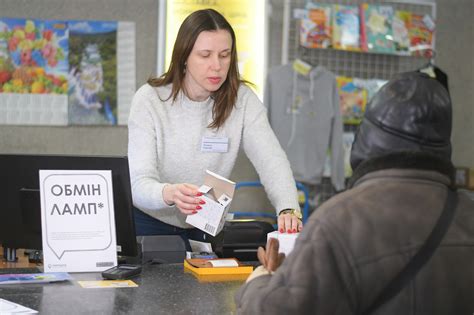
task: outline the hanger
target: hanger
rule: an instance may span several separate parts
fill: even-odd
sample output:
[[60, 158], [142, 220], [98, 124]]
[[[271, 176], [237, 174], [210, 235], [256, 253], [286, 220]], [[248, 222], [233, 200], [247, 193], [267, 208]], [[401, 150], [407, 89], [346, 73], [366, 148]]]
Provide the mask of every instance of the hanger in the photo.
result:
[[428, 64], [418, 70], [418, 71], [426, 74], [433, 78], [436, 78], [436, 73], [435, 73], [433, 65], [429, 62]]
[[429, 56], [428, 63], [426, 64], [422, 67], [416, 70], [418, 71], [426, 74], [433, 78], [439, 82], [445, 87], [449, 94], [448, 80], [448, 76], [447, 75], [444, 71], [434, 64], [434, 61], [436, 53], [435, 50], [434, 50], [430, 48], [428, 52], [427, 53], [428, 58]]
[[300, 45], [298, 50], [298, 54], [301, 59], [308, 61], [310, 58], [311, 52], [310, 48], [303, 46]]
[[435, 71], [437, 67], [435, 66], [434, 61], [435, 54], [435, 50], [434, 50], [430, 48], [427, 52], [427, 53], [425, 54], [429, 56], [428, 63], [426, 64], [422, 67], [418, 69], [418, 71], [426, 74], [433, 78], [437, 79], [436, 73]]

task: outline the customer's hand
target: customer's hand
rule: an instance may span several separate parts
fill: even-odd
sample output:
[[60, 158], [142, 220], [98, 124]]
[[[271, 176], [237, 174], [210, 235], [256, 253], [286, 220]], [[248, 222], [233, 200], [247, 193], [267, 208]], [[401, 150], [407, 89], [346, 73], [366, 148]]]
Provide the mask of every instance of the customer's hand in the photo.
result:
[[262, 265], [257, 267], [250, 275], [245, 282], [249, 282], [258, 277], [265, 275], [271, 275], [282, 263], [286, 255], [282, 253], [278, 253], [279, 249], [279, 243], [278, 239], [273, 238], [269, 238], [266, 246], [266, 250], [262, 247], [258, 247], [257, 255], [259, 260]]
[[180, 184], [170, 184], [166, 185], [163, 189], [163, 197], [165, 202], [169, 205], [175, 205], [179, 209], [182, 214], [189, 215], [194, 214], [201, 209], [201, 205], [205, 203], [205, 201], [201, 199], [202, 193], [198, 191], [198, 187], [196, 185], [185, 183]]
[[281, 233], [296, 233], [301, 231], [303, 227], [303, 223], [302, 222], [298, 217], [293, 214], [287, 213], [283, 213], [278, 216], [278, 231]]
[[274, 238], [269, 238], [267, 242], [266, 249], [259, 247], [258, 250], [257, 255], [260, 262], [267, 271], [272, 272], [276, 271], [277, 269], [282, 263], [285, 257], [285, 253], [279, 253], [279, 243], [278, 239]]

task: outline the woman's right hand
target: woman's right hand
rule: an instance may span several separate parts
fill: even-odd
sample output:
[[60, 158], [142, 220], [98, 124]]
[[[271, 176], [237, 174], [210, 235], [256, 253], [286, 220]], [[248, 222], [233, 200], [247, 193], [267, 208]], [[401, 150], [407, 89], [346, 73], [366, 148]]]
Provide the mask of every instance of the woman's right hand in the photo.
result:
[[169, 205], [175, 205], [180, 211], [182, 213], [186, 215], [191, 215], [197, 213], [197, 211], [201, 209], [201, 205], [206, 203], [201, 199], [202, 193], [198, 191], [198, 187], [196, 185], [185, 183], [180, 184], [167, 184], [163, 189], [163, 197], [165, 202]]

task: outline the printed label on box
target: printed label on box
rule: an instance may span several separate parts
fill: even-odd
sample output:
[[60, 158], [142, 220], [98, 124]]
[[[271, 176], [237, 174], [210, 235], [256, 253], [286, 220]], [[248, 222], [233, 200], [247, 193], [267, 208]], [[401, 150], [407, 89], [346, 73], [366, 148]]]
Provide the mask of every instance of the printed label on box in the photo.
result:
[[186, 223], [190, 224], [214, 236], [215, 236], [224, 212], [224, 207], [218, 203], [206, 196], [201, 197], [206, 203], [200, 207], [203, 209], [197, 211], [197, 213], [192, 215], [188, 215], [186, 219]]
[[225, 222], [227, 216], [228, 208], [231, 202], [235, 188], [235, 183], [221, 176], [210, 171], [206, 170], [206, 175], [204, 179], [204, 183], [198, 190], [204, 194], [201, 198], [206, 204], [201, 205], [202, 209], [198, 210], [196, 214], [188, 215], [185, 222], [203, 231], [213, 236], [215, 236], [222, 228]]

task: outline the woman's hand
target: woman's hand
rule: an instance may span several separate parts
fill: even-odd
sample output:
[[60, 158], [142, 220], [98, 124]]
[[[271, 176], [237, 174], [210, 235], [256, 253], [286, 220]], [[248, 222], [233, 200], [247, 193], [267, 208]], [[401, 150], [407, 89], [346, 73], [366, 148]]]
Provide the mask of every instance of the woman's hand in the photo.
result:
[[198, 187], [196, 185], [185, 183], [179, 184], [170, 184], [166, 185], [163, 189], [163, 197], [165, 202], [169, 205], [175, 205], [180, 211], [182, 213], [186, 215], [191, 215], [197, 213], [197, 211], [201, 209], [201, 205], [206, 203], [201, 199], [202, 193], [198, 191]]
[[295, 215], [290, 213], [281, 213], [278, 217], [278, 231], [281, 233], [296, 233], [301, 231], [303, 227], [302, 221]]

